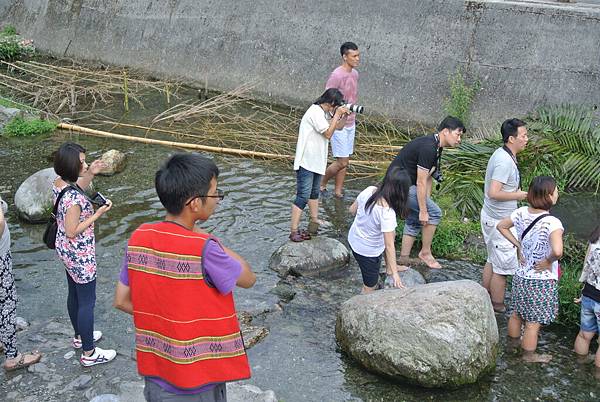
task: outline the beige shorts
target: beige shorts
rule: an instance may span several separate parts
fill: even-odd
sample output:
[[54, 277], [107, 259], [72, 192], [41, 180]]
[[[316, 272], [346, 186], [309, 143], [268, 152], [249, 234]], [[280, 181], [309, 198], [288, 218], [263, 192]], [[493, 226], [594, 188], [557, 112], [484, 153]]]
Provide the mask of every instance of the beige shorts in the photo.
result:
[[[480, 223], [487, 252], [487, 262], [491, 264], [493, 272], [500, 275], [513, 275], [518, 265], [516, 247], [505, 238], [495, 227], [499, 221], [488, 216], [485, 212], [481, 211]], [[511, 231], [516, 238], [514, 226]]]

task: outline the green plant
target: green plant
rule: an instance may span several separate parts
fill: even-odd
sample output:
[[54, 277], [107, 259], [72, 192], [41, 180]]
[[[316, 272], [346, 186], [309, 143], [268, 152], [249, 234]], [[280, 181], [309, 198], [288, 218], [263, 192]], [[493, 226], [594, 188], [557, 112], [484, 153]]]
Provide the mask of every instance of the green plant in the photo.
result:
[[568, 234], [564, 236], [564, 244], [563, 257], [561, 260], [561, 269], [562, 275], [559, 284], [559, 314], [556, 323], [572, 326], [579, 323], [580, 306], [574, 302], [574, 299], [580, 297], [582, 285], [579, 281], [587, 247], [585, 243], [575, 239], [572, 235]]
[[45, 120], [37, 119], [31, 120], [27, 120], [21, 117], [16, 117], [4, 126], [4, 135], [15, 137], [32, 136], [48, 133], [56, 129], [57, 123]]
[[10, 26], [6, 26], [0, 33], [0, 60], [5, 60], [9, 61], [32, 54], [34, 51], [33, 42], [30, 40], [23, 40], [18, 36], [14, 27]]
[[8, 36], [13, 35], [13, 36], [17, 34], [16, 28], [14, 26], [8, 25], [3, 28], [3, 29], [0, 33], [2, 35], [6, 35]]
[[446, 113], [462, 120], [465, 125], [467, 125], [469, 121], [472, 104], [476, 95], [480, 88], [480, 84], [479, 80], [475, 80], [471, 85], [467, 84], [463, 76], [463, 71], [459, 68], [454, 73], [449, 76], [450, 96], [444, 101], [444, 109]]
[[560, 105], [543, 107], [537, 110], [537, 118], [533, 118], [529, 130], [538, 137], [530, 152], [530, 160], [537, 169], [546, 169], [556, 177], [563, 179], [565, 188], [572, 190], [587, 190], [592, 189], [596, 191], [600, 188], [600, 128], [591, 108], [578, 105]]

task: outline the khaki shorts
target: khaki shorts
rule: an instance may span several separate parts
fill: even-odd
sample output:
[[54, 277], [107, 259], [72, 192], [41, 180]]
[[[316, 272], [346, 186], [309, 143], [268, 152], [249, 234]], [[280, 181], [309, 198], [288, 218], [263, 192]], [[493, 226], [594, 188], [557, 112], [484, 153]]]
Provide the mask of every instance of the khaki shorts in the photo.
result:
[[[505, 238], [495, 227], [499, 221], [488, 216], [485, 212], [481, 211], [480, 223], [488, 255], [487, 262], [491, 264], [493, 272], [500, 275], [513, 275], [518, 265], [516, 247]], [[517, 238], [514, 226], [511, 231]]]

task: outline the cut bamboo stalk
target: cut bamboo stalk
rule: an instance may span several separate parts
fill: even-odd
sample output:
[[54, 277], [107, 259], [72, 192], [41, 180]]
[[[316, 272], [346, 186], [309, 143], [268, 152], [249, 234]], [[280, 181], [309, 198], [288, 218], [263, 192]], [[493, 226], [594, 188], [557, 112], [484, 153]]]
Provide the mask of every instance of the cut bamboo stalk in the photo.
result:
[[[173, 147], [178, 147], [188, 149], [200, 150], [208, 152], [222, 153], [240, 156], [246, 156], [267, 159], [280, 159], [293, 160], [294, 156], [290, 155], [251, 151], [247, 150], [222, 147], [216, 147], [197, 144], [184, 143], [175, 141], [169, 141], [131, 136], [103, 131], [66, 123], [59, 123], [58, 128], [62, 129], [100, 137], [111, 138], [135, 142]], [[389, 161], [357, 161], [350, 162], [354, 165], [370, 167], [389, 164]]]
[[112, 133], [104, 131], [92, 129], [76, 125], [65, 123], [59, 123], [58, 128], [101, 137], [112, 138], [136, 142], [160, 145], [190, 149], [201, 150], [209, 152], [222, 153], [243, 156], [250, 156], [268, 159], [293, 159], [293, 156], [251, 151], [220, 147], [215, 147], [196, 144], [184, 143], [173, 141], [158, 140], [154, 139], [137, 137]]

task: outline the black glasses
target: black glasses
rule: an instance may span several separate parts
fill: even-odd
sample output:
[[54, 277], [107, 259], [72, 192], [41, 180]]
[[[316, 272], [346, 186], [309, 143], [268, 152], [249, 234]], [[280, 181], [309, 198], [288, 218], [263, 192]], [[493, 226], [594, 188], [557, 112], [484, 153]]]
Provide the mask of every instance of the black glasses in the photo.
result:
[[223, 200], [225, 197], [225, 193], [223, 190], [219, 189], [217, 189], [217, 195], [198, 195], [190, 199], [185, 205], [189, 205], [194, 199], [203, 197], [212, 198], [219, 198], [219, 200]]

